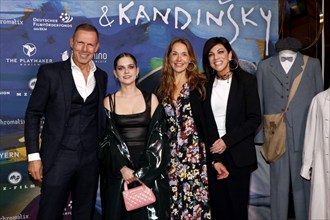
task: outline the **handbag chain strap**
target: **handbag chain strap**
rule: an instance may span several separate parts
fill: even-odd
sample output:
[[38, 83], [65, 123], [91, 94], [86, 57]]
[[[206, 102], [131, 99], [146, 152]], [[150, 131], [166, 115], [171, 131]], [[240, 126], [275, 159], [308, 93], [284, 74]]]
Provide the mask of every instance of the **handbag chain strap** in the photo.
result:
[[302, 70], [294, 80], [294, 81], [290, 90], [290, 91], [289, 95], [288, 100], [285, 111], [286, 112], [292, 99], [295, 94], [302, 77], [304, 71], [309, 57], [305, 55], [303, 57], [304, 62], [302, 66], [301, 65], [302, 69]]

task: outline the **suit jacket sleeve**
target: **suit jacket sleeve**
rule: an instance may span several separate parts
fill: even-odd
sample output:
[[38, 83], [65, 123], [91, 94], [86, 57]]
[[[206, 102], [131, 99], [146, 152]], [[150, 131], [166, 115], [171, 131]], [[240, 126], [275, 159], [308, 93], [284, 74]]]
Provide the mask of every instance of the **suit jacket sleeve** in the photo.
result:
[[37, 81], [34, 89], [31, 96], [26, 110], [25, 117], [25, 127], [24, 132], [27, 154], [39, 152], [39, 139], [40, 125], [41, 119], [44, 115], [45, 110], [48, 106], [47, 107], [47, 102], [49, 98], [50, 79], [44, 69], [44, 66], [40, 66], [37, 76]]
[[[263, 62], [261, 61], [258, 66], [256, 75], [257, 79], [257, 85], [259, 97], [260, 102], [261, 116], [264, 114], [263, 105], [263, 88], [262, 84], [263, 68]], [[263, 119], [262, 121], [258, 128], [256, 132], [255, 141], [256, 144], [260, 144], [260, 145], [264, 143], [263, 123]]]

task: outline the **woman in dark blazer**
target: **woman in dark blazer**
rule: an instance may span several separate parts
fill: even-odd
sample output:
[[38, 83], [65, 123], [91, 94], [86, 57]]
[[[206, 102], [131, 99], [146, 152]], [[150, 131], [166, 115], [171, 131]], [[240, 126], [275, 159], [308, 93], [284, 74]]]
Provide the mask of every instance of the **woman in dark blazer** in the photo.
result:
[[[217, 172], [217, 176], [211, 174], [210, 179], [215, 178], [219, 181], [210, 181], [210, 195], [212, 219], [234, 219], [241, 220], [248, 219], [248, 207], [250, 178], [251, 172], [257, 167], [256, 150], [255, 152], [254, 139], [255, 131], [261, 122], [260, 104], [257, 89], [257, 82], [254, 76], [244, 71], [239, 67], [237, 57], [228, 40], [222, 37], [214, 37], [206, 41], [203, 50], [203, 66], [205, 73], [209, 78], [206, 88], [206, 98], [204, 104], [204, 108], [207, 125], [207, 137], [209, 143], [213, 143], [210, 149], [213, 167]], [[228, 178], [221, 179], [223, 164], [227, 169], [229, 173]]]

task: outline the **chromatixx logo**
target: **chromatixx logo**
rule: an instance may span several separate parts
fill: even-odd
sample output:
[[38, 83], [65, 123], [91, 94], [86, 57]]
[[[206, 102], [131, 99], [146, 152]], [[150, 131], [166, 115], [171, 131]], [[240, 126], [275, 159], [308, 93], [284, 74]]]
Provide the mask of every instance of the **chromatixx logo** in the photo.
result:
[[26, 56], [31, 57], [36, 54], [37, 50], [37, 47], [32, 43], [27, 43], [23, 45], [23, 52]]

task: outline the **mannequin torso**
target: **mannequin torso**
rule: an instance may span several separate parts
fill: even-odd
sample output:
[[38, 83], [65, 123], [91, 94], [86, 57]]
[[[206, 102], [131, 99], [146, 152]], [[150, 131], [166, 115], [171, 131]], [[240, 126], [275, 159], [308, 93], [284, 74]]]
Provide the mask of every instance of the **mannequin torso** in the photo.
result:
[[[291, 67], [292, 66], [297, 54], [298, 53], [291, 50], [283, 50], [279, 52], [279, 58], [282, 66], [286, 73], [288, 73]], [[282, 57], [289, 58], [287, 57], [292, 57], [292, 61], [287, 61], [289, 60], [282, 61]]]

